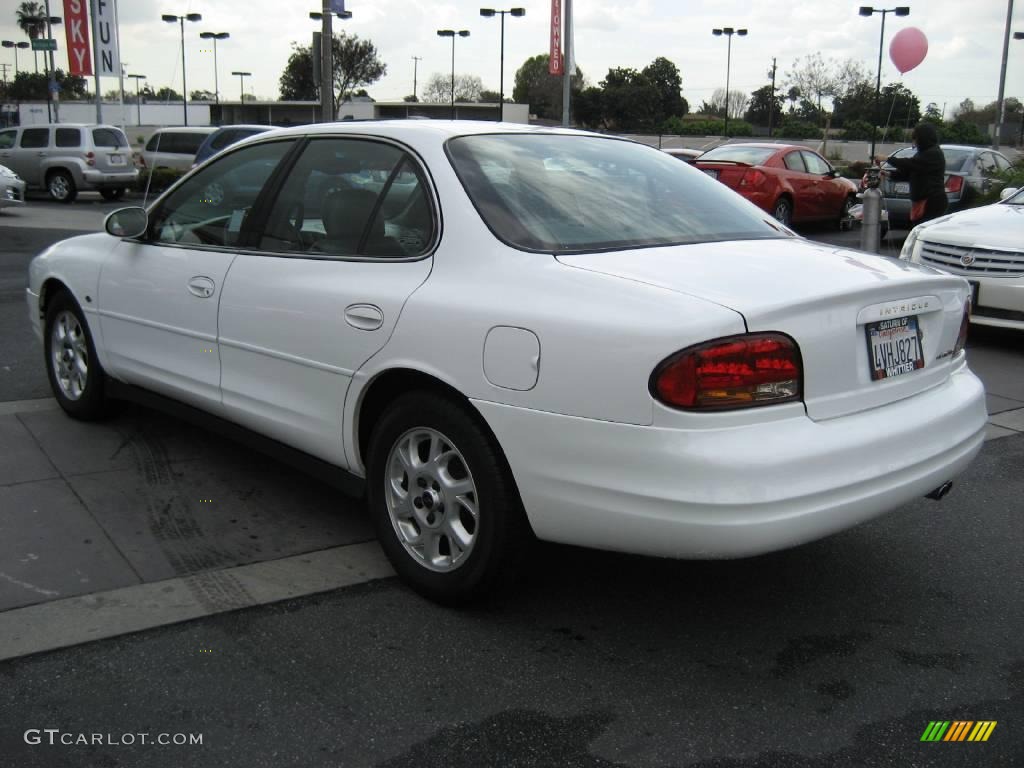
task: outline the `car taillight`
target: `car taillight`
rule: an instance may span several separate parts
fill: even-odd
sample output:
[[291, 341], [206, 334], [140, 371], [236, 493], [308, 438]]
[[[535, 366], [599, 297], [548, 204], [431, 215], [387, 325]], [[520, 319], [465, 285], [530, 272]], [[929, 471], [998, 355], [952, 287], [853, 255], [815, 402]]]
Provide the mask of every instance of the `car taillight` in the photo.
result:
[[778, 333], [756, 333], [723, 338], [689, 347], [664, 360], [654, 371], [650, 380], [650, 391], [657, 400], [669, 406], [689, 410], [733, 409], [775, 404], [800, 400], [802, 395], [802, 363], [798, 347], [792, 338]]
[[962, 191], [964, 181], [963, 177], [956, 175], [951, 175], [947, 177], [945, 185], [945, 191], [948, 193], [954, 193]]
[[965, 302], [963, 315], [956, 343], [954, 349], [954, 356], [964, 349], [966, 345], [968, 333], [970, 316], [972, 308], [971, 300], [969, 296]]
[[757, 169], [749, 169], [744, 174], [738, 186], [759, 186], [765, 181], [766, 177], [764, 173]]
[[85, 153], [86, 161], [87, 165], [91, 166], [95, 166], [95, 155], [92, 151]]

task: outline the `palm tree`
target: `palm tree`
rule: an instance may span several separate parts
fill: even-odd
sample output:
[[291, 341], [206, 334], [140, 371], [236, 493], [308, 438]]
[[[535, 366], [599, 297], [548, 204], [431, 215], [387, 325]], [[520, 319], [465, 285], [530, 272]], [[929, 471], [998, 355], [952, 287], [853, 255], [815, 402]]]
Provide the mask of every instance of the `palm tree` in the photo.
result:
[[[40, 38], [44, 33], [46, 25], [46, 14], [44, 8], [39, 2], [27, 1], [21, 3], [16, 12], [18, 27], [32, 40]], [[35, 70], [38, 74], [38, 52], [34, 51], [35, 65]]]

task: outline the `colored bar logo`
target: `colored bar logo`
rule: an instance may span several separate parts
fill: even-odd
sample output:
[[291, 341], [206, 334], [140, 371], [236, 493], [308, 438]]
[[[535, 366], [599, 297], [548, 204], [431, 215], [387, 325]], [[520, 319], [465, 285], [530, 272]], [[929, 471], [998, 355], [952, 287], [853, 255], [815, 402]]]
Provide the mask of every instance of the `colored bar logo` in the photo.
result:
[[961, 742], [965, 741], [976, 742], [988, 741], [998, 721], [930, 721], [920, 739], [923, 742]]

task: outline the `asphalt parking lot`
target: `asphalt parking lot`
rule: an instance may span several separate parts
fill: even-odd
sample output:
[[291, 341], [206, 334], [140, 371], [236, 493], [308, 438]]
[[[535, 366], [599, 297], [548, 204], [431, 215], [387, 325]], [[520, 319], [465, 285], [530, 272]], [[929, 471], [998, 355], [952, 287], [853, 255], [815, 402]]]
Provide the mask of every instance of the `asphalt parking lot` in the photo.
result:
[[[973, 331], [967, 355], [988, 389], [991, 441], [941, 504], [921, 499], [882, 519], [795, 550], [742, 561], [707, 563], [668, 562], [541, 545], [516, 591], [477, 611], [455, 612], [426, 603], [393, 580], [358, 502], [249, 448], [134, 405], [100, 426], [71, 422], [50, 401], [38, 344], [29, 330], [23, 295], [26, 263], [36, 251], [59, 238], [95, 229], [113, 205], [84, 197], [71, 207], [36, 200], [23, 210], [0, 212], [0, 589], [0, 764], [27, 766], [95, 765], [672, 766], [737, 767], [1024, 765], [1024, 631], [1021, 515], [1024, 505], [1024, 348], [1017, 333]], [[921, 743], [921, 734], [933, 720], [996, 721], [986, 743]], [[30, 743], [26, 730], [108, 736], [105, 744]], [[202, 745], [163, 747], [121, 737], [139, 734], [202, 734]], [[809, 238], [855, 246], [858, 234], [807, 230]]]

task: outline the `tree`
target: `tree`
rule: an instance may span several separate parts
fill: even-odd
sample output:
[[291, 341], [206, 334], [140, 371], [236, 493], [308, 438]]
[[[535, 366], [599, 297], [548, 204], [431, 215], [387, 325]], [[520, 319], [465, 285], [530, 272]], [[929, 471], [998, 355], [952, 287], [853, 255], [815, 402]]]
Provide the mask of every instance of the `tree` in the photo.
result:
[[[437, 103], [450, 103], [452, 96], [452, 80], [450, 74], [434, 73], [428, 79], [421, 93], [422, 101]], [[483, 85], [480, 77], [475, 75], [456, 74], [454, 81], [456, 102], [474, 102], [480, 100], [480, 95], [483, 90]]]
[[[516, 73], [513, 97], [514, 102], [530, 104], [530, 112], [544, 119], [556, 120], [561, 118], [562, 106], [562, 77], [550, 75], [548, 71], [549, 55], [545, 53], [534, 56], [526, 60]], [[577, 67], [570, 84], [572, 92], [571, 98], [575, 100], [583, 86], [584, 79], [581, 70]]]
[[205, 90], [195, 90], [189, 94], [189, 101], [215, 102], [216, 100], [215, 93]]
[[182, 95], [178, 92], [167, 86], [163, 86], [153, 94], [153, 101], [174, 102], [178, 102], [182, 101]]
[[880, 95], [881, 117], [883, 125], [909, 126], [917, 124], [921, 120], [920, 101], [910, 90], [900, 83], [892, 83], [882, 87]]
[[[342, 32], [332, 37], [333, 86], [335, 99], [338, 104], [355, 89], [370, 85], [384, 76], [387, 71], [386, 64], [379, 59], [375, 45], [356, 36]], [[293, 51], [279, 80], [280, 100], [317, 100], [319, 96], [319, 84], [313, 81], [313, 66], [311, 46], [304, 46], [292, 42]]]
[[776, 122], [782, 111], [782, 98], [776, 93], [773, 97], [771, 85], [766, 85], [755, 90], [751, 93], [744, 119], [754, 125], [767, 126], [769, 121], [769, 114], [773, 115]]
[[830, 64], [825, 61], [818, 52], [795, 60], [791, 71], [786, 74], [785, 82], [789, 85], [798, 89], [803, 96], [816, 99], [819, 120], [824, 113], [823, 104], [823, 99], [831, 97], [836, 94], [839, 83], [837, 75], [833, 72]]
[[[710, 99], [702, 104], [701, 113], [724, 118], [726, 113], [726, 92], [724, 88], [717, 88], [713, 93]], [[730, 90], [728, 100], [728, 114], [731, 119], [737, 119], [743, 116], [748, 99], [746, 94], [738, 90]]]
[[403, 97], [403, 101], [407, 103], [417, 103], [421, 100], [415, 95], [409, 95]]
[[478, 96], [477, 100], [482, 103], [498, 103], [501, 99], [501, 94], [495, 91], [487, 90], [481, 90]]
[[591, 86], [585, 88], [574, 97], [573, 103], [575, 117], [577, 124], [590, 128], [599, 128], [604, 127], [604, 116], [605, 112], [604, 103], [604, 91], [599, 87]]
[[689, 105], [681, 93], [682, 87], [681, 75], [675, 64], [663, 57], [657, 57], [641, 71], [642, 75], [655, 90], [657, 95], [657, 108], [653, 118], [655, 123], [660, 123], [670, 117], [683, 117], [688, 111]]
[[285, 68], [279, 80], [279, 96], [282, 101], [317, 101], [318, 85], [313, 78], [313, 68], [311, 48], [291, 42], [292, 51]]
[[[14, 101], [41, 100], [47, 100], [48, 85], [47, 76], [43, 73], [33, 73], [25, 71], [20, 71], [6, 89], [6, 98]], [[73, 100], [85, 98], [87, 91], [86, 79], [80, 77], [67, 75], [61, 68], [54, 71], [54, 78], [57, 83], [61, 100]]]
[[935, 124], [940, 125], [943, 123], [943, 117], [942, 112], [936, 103], [930, 102], [926, 107], [922, 120]]
[[837, 95], [833, 101], [833, 126], [842, 127], [854, 122], [865, 122], [872, 126], [876, 123], [875, 106], [875, 86], [869, 82], [863, 82], [850, 89], [842, 96]]
[[[44, 6], [38, 2], [22, 2], [16, 12], [17, 25], [26, 36], [33, 40], [41, 38], [45, 32], [46, 24], [46, 15]], [[38, 73], [38, 57], [35, 61], [35, 68]], [[33, 50], [33, 56], [37, 57], [37, 52]]]
[[631, 68], [612, 68], [600, 84], [602, 91], [602, 110], [604, 123], [619, 130], [651, 130], [664, 121], [661, 110], [661, 92], [643, 73]]

